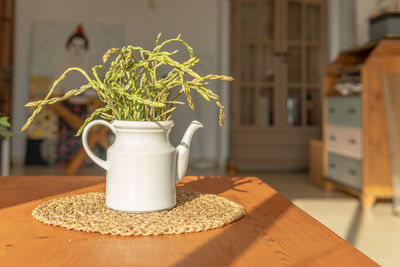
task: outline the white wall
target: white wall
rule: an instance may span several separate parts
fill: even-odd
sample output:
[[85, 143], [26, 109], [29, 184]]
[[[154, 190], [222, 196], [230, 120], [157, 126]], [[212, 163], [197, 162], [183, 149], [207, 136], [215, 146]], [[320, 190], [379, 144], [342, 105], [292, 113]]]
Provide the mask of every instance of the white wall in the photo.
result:
[[354, 0], [328, 0], [328, 48], [329, 62], [333, 61], [338, 55], [340, 51], [351, 48], [355, 45], [355, 4]]
[[355, 0], [356, 2], [355, 16], [356, 26], [356, 45], [362, 45], [368, 42], [369, 40], [369, 20], [368, 20], [373, 12], [376, 4], [376, 0]]
[[[203, 60], [199, 70], [202, 74], [206, 72], [228, 74], [229, 64], [229, 9], [229, 0], [154, 0], [150, 1], [138, 0], [71, 0], [65, 1], [43, 0], [18, 0], [16, 4], [16, 17], [13, 92], [13, 131], [17, 133], [25, 121], [27, 116], [24, 105], [28, 100], [30, 71], [29, 73], [30, 45], [31, 37], [30, 33], [32, 22], [37, 19], [44, 20], [72, 21], [76, 22], [93, 21], [124, 23], [126, 28], [126, 38], [127, 44], [133, 44], [152, 49], [156, 37], [159, 32], [163, 33], [164, 38], [176, 37], [181, 32], [184, 38], [194, 49], [195, 53]], [[226, 158], [228, 151], [228, 126], [222, 131], [217, 128], [217, 111], [214, 106], [203, 101], [198, 105], [196, 115], [182, 108], [175, 117], [175, 127], [172, 138], [174, 143], [178, 142], [190, 120], [195, 117], [202, 121], [206, 127], [202, 129], [194, 136], [191, 159], [206, 159], [214, 162], [218, 160], [223, 163]], [[25, 134], [21, 134], [13, 140], [12, 155], [14, 162], [21, 162], [25, 155]], [[216, 91], [223, 95], [225, 104], [229, 99], [226, 84], [214, 83], [220, 88]]]

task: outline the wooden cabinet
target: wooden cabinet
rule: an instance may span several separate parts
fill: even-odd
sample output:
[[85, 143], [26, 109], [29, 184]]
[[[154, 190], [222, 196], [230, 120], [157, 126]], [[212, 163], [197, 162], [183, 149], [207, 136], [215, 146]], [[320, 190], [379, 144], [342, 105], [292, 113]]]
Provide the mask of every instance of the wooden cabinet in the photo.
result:
[[322, 76], [326, 60], [326, 22], [326, 2], [321, 0], [232, 0], [232, 71], [235, 78], [233, 87], [231, 135], [230, 144], [230, 164], [237, 167], [246, 166], [268, 168], [306, 168], [308, 164], [308, 149], [309, 139], [321, 137], [321, 98]]
[[[342, 53], [328, 69], [324, 77], [324, 94], [323, 105], [324, 117], [323, 121], [324, 151], [324, 174], [326, 178], [326, 188], [331, 189], [336, 187], [359, 197], [362, 202], [363, 208], [370, 208], [378, 198], [392, 198], [392, 185], [390, 167], [390, 157], [386, 121], [383, 77], [388, 73], [400, 75], [400, 40], [383, 39], [374, 41], [362, 47], [356, 48]], [[344, 96], [340, 96], [334, 87], [344, 75], [353, 75], [358, 72], [362, 86], [361, 93]]]
[[0, 0], [0, 114], [10, 117], [11, 113], [11, 91], [12, 69], [13, 39], [14, 21], [14, 10], [15, 0]]

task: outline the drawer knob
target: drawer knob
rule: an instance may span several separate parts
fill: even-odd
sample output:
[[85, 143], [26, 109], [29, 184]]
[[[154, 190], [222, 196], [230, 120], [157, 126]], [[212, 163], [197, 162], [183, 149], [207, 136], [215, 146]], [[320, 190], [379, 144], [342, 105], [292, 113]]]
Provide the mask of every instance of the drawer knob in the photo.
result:
[[352, 108], [350, 108], [349, 110], [348, 108], [348, 113], [353, 114], [357, 113], [356, 112], [356, 109]]
[[336, 111], [336, 109], [334, 108], [329, 108], [329, 112], [331, 113], [335, 113]]
[[348, 171], [350, 175], [356, 175], [357, 173], [357, 171], [351, 169]]
[[354, 139], [350, 139], [348, 140], [350, 144], [355, 144], [358, 142]]
[[336, 168], [336, 164], [335, 163], [331, 163], [328, 165], [332, 168]]
[[329, 139], [333, 141], [337, 139], [336, 138], [335, 136], [329, 136]]

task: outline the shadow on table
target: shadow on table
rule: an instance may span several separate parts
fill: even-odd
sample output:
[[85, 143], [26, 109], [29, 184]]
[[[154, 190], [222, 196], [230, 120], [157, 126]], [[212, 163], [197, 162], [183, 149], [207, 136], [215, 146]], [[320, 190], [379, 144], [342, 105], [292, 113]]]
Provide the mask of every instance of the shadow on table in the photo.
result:
[[[269, 262], [258, 262], [254, 259], [245, 256], [241, 258], [241, 264], [243, 260], [248, 265], [271, 265], [279, 263], [279, 265], [294, 265], [301, 266], [315, 263], [323, 259], [328, 260], [335, 252], [343, 250], [345, 251], [349, 248], [337, 243], [333, 246], [324, 244], [312, 253], [299, 258], [292, 258], [290, 248], [281, 245], [279, 240], [275, 240], [275, 235], [271, 235], [269, 229], [275, 225], [277, 221], [286, 221], [286, 227], [288, 222], [282, 218], [290, 209], [295, 208], [293, 203], [279, 194], [275, 193], [260, 204], [247, 212], [246, 216], [223, 229], [218, 235], [212, 238], [190, 253], [173, 266], [229, 266], [236, 263], [237, 259], [241, 256], [257, 242], [266, 242], [273, 251], [261, 251], [254, 252], [254, 247], [251, 255], [263, 255], [268, 254], [272, 256]], [[222, 193], [229, 190], [234, 190], [246, 193], [246, 197], [249, 198], [249, 192], [242, 190], [241, 185], [256, 182], [249, 177], [235, 177], [227, 181], [226, 177], [197, 177], [197, 179], [188, 182], [180, 187], [185, 190], [200, 189], [204, 192], [218, 194]], [[347, 236], [348, 241], [353, 242], [357, 237], [357, 233], [352, 229]], [[357, 228], [360, 218], [360, 212], [354, 215], [352, 226]], [[354, 253], [362, 254], [356, 250]], [[327, 233], [327, 238], [332, 234]], [[314, 232], [308, 232], [311, 236]], [[260, 181], [260, 185], [265, 183]], [[294, 223], [292, 226], [297, 227]], [[307, 231], [306, 227], [303, 231]], [[342, 262], [346, 262], [345, 258]]]
[[[184, 183], [178, 184], [177, 187], [179, 188], [183, 188], [186, 190], [202, 190], [202, 192], [212, 194], [220, 194], [228, 190], [231, 190], [241, 192], [248, 192], [237, 188], [241, 185], [251, 183], [250, 179], [246, 177], [232, 177], [228, 180], [227, 177], [219, 176], [196, 176], [195, 180], [184, 180]], [[261, 180], [260, 183], [264, 183]]]
[[105, 182], [105, 176], [10, 176], [8, 177], [0, 177], [0, 209], [48, 197], [59, 194], [65, 193], [83, 188], [100, 184]]
[[[222, 233], [210, 240], [188, 255], [174, 266], [190, 266], [194, 264], [197, 266], [227, 266], [233, 264], [236, 258], [243, 254], [257, 239], [262, 238], [271, 243], [276, 241], [267, 235], [267, 229], [273, 225], [276, 220], [280, 217], [291, 204], [288, 201], [284, 203], [281, 202], [281, 197], [275, 194], [274, 196], [265, 201], [255, 209], [237, 222], [230, 226], [229, 230], [225, 229]], [[277, 214], [273, 216], [265, 213], [265, 208], [266, 206], [278, 204], [279, 201], [279, 209], [276, 210]], [[290, 258], [286, 258], [283, 252], [281, 256], [282, 263], [286, 262], [288, 263], [292, 262]], [[248, 223], [240, 223], [241, 220], [248, 220]], [[252, 216], [253, 214], [257, 214], [257, 216]], [[251, 265], [250, 261], [247, 265]], [[221, 245], [226, 246], [221, 248]]]
[[[196, 266], [209, 266], [217, 264], [216, 266], [226, 266], [234, 263], [236, 258], [246, 251], [257, 239], [262, 238], [267, 242], [277, 242], [270, 236], [268, 236], [267, 229], [273, 225], [287, 210], [287, 209], [294, 204], [278, 194], [274, 194], [259, 205], [253, 209], [236, 223], [229, 225], [229, 229], [225, 229], [222, 233], [210, 240], [188, 255], [174, 266], [191, 266], [194, 262]], [[220, 194], [228, 190], [232, 190], [249, 193], [237, 187], [241, 185], [253, 182], [248, 177], [235, 177], [227, 181], [226, 177], [216, 177], [199, 177], [195, 180], [186, 183], [180, 187], [185, 190], [199, 189], [206, 193]], [[292, 262], [289, 258], [285, 258], [285, 254], [281, 254], [281, 259], [282, 263], [288, 263]], [[242, 220], [248, 220], [248, 223], [241, 223]], [[225, 246], [221, 252], [221, 243]], [[259, 184], [264, 184], [261, 180]]]

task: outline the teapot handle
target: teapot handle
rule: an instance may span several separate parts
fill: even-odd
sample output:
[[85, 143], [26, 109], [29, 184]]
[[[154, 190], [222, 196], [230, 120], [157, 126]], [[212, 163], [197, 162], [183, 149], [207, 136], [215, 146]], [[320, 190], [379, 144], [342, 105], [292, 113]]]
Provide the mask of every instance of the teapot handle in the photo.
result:
[[82, 138], [83, 147], [90, 158], [98, 165], [104, 169], [107, 170], [109, 169], [109, 165], [107, 161], [101, 159], [93, 153], [88, 144], [88, 134], [91, 128], [97, 125], [102, 125], [107, 127], [112, 130], [112, 131], [115, 135], [115, 129], [112, 124], [109, 123], [103, 120], [96, 120], [87, 124], [83, 131]]

